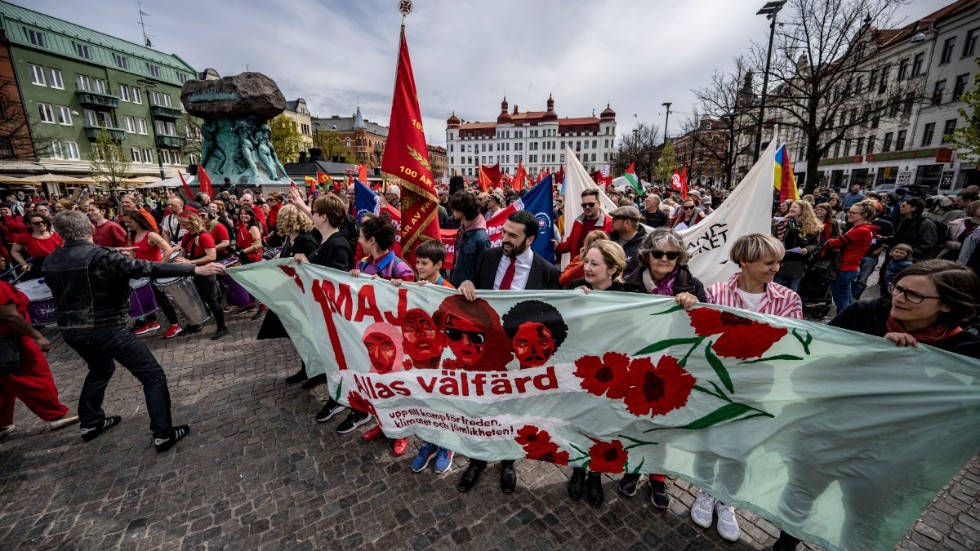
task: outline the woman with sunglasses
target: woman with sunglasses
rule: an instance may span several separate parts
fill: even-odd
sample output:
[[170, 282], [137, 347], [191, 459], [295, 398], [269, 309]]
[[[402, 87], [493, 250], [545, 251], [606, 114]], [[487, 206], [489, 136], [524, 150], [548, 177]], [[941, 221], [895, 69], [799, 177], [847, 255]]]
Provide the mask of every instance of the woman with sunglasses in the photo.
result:
[[[925, 260], [902, 270], [888, 288], [889, 294], [876, 299], [854, 302], [831, 321], [829, 325], [885, 338], [902, 347], [914, 347], [921, 343], [980, 360], [980, 337], [961, 328], [961, 322], [974, 318], [980, 310], [980, 279], [970, 268], [945, 260]], [[789, 481], [807, 489], [784, 492], [784, 500], [795, 502], [786, 509], [803, 510], [807, 504], [797, 502], [801, 496], [819, 497], [825, 487], [816, 488], [812, 487], [827, 478], [815, 478], [810, 471], [793, 476], [792, 470]], [[777, 551], [794, 551], [800, 540], [782, 531], [772, 550]], [[845, 503], [875, 503], [859, 493], [862, 489], [842, 486]], [[860, 518], [856, 511], [854, 517]]]
[[[41, 269], [44, 259], [52, 252], [63, 244], [62, 238], [51, 230], [51, 219], [47, 215], [35, 212], [30, 214], [25, 218], [30, 233], [21, 234], [18, 238], [10, 252], [12, 258], [26, 273], [24, 280], [41, 278], [43, 274]], [[25, 251], [28, 256], [29, 260], [24, 258]]]
[[705, 215], [698, 207], [697, 201], [691, 197], [682, 200], [682, 204], [677, 213], [671, 222], [671, 228], [680, 231], [692, 227], [705, 218]]

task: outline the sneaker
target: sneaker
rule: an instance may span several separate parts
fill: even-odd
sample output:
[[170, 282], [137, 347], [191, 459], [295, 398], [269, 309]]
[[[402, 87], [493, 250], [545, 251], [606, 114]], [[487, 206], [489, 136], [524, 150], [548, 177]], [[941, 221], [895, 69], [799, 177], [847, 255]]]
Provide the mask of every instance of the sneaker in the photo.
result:
[[631, 473], [626, 473], [621, 479], [619, 485], [619, 489], [622, 495], [630, 497], [634, 496], [637, 492], [637, 488], [641, 478], [639, 474]]
[[78, 414], [73, 412], [70, 410], [60, 418], [49, 422], [48, 425], [51, 430], [56, 430], [64, 427], [76, 422], [78, 422], [79, 418]]
[[709, 528], [712, 523], [716, 500], [702, 490], [699, 490], [695, 501], [691, 509], [691, 517], [695, 524], [704, 528]]
[[406, 452], [408, 448], [408, 438], [397, 438], [393, 440], [392, 448], [394, 457], [399, 457], [403, 456]]
[[650, 481], [651, 493], [651, 502], [654, 507], [660, 510], [665, 510], [669, 508], [670, 500], [670, 496], [667, 491], [666, 484], [660, 481], [652, 480]]
[[443, 474], [451, 470], [453, 464], [454, 452], [440, 447], [436, 455], [435, 466], [435, 474]]
[[167, 330], [164, 335], [163, 339], [170, 339], [175, 337], [181, 334], [183, 330], [178, 324], [172, 324]]
[[154, 443], [157, 452], [160, 453], [167, 451], [178, 441], [187, 436], [190, 432], [190, 428], [187, 424], [171, 428], [170, 435], [166, 438], [155, 438]]
[[4, 439], [8, 436], [16, 429], [16, 425], [12, 424], [0, 428], [0, 440]]
[[94, 427], [81, 427], [80, 432], [82, 439], [87, 442], [93, 440], [107, 430], [117, 425], [122, 421], [120, 416], [105, 417], [100, 424]]
[[152, 322], [151, 323], [147, 323], [136, 329], [133, 333], [138, 336], [146, 334], [157, 331], [161, 328], [158, 322]]
[[332, 399], [328, 399], [322, 409], [316, 414], [315, 419], [316, 421], [321, 423], [327, 421], [345, 409], [343, 406]]
[[362, 434], [362, 440], [365, 442], [370, 442], [378, 439], [382, 437], [383, 433], [380, 425], [376, 425]]
[[335, 429], [338, 434], [347, 434], [359, 427], [370, 422], [371, 418], [368, 414], [356, 411], [351, 411], [347, 418]]
[[734, 511], [734, 507], [726, 505], [718, 501], [715, 506], [715, 511], [718, 517], [717, 526], [717, 531], [721, 537], [729, 541], [738, 541], [740, 535], [740, 531], [736, 516]]
[[412, 472], [418, 473], [426, 469], [427, 466], [440, 450], [436, 445], [423, 441], [422, 445], [419, 450], [418, 454], [412, 463], [411, 468]]

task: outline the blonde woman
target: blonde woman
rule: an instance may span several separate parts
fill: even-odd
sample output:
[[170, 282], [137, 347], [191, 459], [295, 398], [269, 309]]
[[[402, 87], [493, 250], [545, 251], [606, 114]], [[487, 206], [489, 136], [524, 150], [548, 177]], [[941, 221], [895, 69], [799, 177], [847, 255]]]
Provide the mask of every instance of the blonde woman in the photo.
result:
[[790, 201], [786, 218], [775, 218], [772, 227], [772, 234], [783, 243], [786, 250], [782, 266], [773, 281], [796, 292], [806, 271], [806, 266], [820, 247], [819, 238], [823, 225], [817, 217], [812, 206], [807, 201]]

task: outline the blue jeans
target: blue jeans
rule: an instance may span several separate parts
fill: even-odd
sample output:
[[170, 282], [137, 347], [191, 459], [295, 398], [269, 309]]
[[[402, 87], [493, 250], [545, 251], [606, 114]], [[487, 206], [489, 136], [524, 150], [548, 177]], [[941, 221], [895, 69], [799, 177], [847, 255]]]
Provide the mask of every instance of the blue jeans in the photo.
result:
[[831, 290], [834, 302], [836, 306], [838, 314], [851, 304], [853, 296], [852, 285], [858, 278], [859, 274], [859, 270], [844, 272], [839, 272], [837, 278], [831, 285]]
[[78, 410], [81, 427], [97, 427], [106, 418], [102, 407], [106, 388], [115, 370], [114, 361], [118, 361], [142, 384], [150, 421], [150, 427], [154, 437], [167, 438], [172, 427], [171, 412], [171, 402], [165, 373], [145, 344], [122, 324], [114, 327], [77, 331], [63, 331], [62, 335], [65, 342], [79, 354], [88, 365], [89, 370], [81, 391]]
[[798, 291], [798, 288], [804, 276], [796, 277], [788, 277], [776, 275], [773, 281], [778, 284], [786, 287], [794, 291]]
[[867, 287], [867, 282], [870, 276], [873, 272], [878, 263], [878, 257], [866, 256], [861, 259], [858, 278], [852, 285], [852, 297], [853, 301], [859, 301], [863, 293]]

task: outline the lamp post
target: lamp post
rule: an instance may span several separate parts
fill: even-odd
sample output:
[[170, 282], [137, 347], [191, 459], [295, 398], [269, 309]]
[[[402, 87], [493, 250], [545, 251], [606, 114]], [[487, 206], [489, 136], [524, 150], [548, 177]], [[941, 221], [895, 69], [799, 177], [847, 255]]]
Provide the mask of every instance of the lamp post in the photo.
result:
[[725, 157], [726, 161], [725, 166], [727, 186], [730, 189], [732, 185], [733, 176], [736, 159], [734, 148], [735, 129], [734, 124], [736, 116], [737, 116], [735, 112], [730, 112], [722, 115], [722, 117], [728, 120], [729, 130], [729, 135], [728, 146]]
[[767, 95], [768, 81], [771, 63], [771, 58], [777, 15], [787, 0], [774, 0], [766, 3], [757, 13], [757, 15], [765, 15], [771, 21], [766, 63], [761, 93], [759, 117], [756, 134], [753, 162], [757, 161], [760, 154], [762, 133], [764, 118], [765, 104]]
[[667, 130], [669, 119], [670, 112], [670, 108], [673, 102], [665, 102], [661, 104], [667, 108], [665, 116], [664, 139], [664, 144], [666, 144], [667, 138]]

